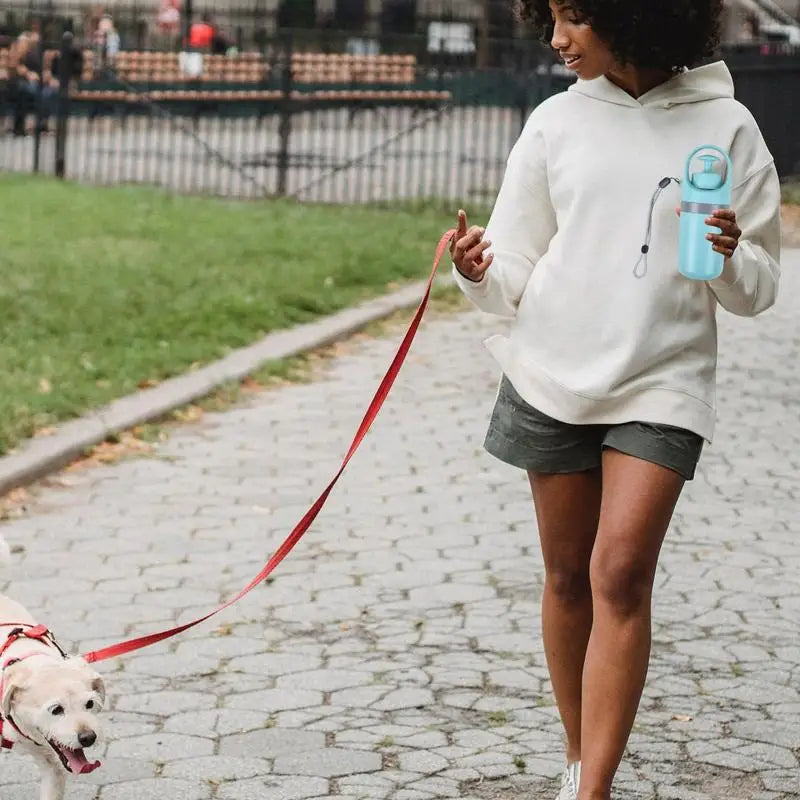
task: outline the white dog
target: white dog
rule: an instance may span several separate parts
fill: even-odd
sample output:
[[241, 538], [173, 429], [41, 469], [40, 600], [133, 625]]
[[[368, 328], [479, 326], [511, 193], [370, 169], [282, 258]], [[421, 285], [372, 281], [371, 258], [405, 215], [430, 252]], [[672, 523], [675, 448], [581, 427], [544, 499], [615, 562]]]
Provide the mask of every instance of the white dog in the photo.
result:
[[4, 748], [13, 748], [35, 757], [41, 772], [40, 800], [64, 800], [67, 774], [85, 774], [101, 766], [99, 761], [90, 764], [83, 749], [93, 746], [100, 737], [99, 715], [105, 700], [104, 680], [82, 657], [66, 655], [44, 626], [38, 626], [23, 606], [0, 594], [0, 737]]

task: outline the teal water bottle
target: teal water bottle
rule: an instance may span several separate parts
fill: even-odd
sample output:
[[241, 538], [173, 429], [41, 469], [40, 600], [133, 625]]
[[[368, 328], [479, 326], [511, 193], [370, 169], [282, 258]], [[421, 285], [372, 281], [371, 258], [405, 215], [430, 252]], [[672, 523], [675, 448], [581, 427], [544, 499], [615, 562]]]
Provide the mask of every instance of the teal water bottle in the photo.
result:
[[[719, 229], [708, 226], [705, 221], [716, 209], [730, 208], [732, 191], [732, 165], [729, 154], [714, 145], [705, 145], [695, 149], [687, 159], [682, 183], [679, 240], [679, 272], [689, 279], [708, 281], [719, 277], [723, 269], [724, 255], [713, 250], [712, 245], [706, 238], [707, 233], [718, 233]], [[702, 167], [695, 170], [698, 161]]]

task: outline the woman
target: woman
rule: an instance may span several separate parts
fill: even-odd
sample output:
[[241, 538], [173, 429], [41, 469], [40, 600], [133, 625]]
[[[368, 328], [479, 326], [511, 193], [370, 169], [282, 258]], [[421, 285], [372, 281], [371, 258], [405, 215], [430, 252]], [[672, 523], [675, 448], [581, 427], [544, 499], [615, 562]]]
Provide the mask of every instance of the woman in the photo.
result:
[[[529, 474], [546, 572], [543, 605], [543, 637], [548, 666], [567, 741], [567, 763], [559, 800], [607, 800], [639, 706], [650, 654], [652, 588], [661, 545], [685, 480], [692, 480], [704, 442], [712, 438], [715, 419], [716, 305], [740, 316], [754, 316], [774, 304], [779, 277], [780, 191], [773, 160], [750, 113], [734, 99], [730, 74], [722, 61], [699, 66], [716, 49], [721, 0], [679, 0], [655, 3], [636, 0], [531, 0], [521, 3], [522, 16], [547, 38], [578, 81], [534, 110], [513, 150], [488, 228], [469, 227], [462, 210], [451, 249], [457, 283], [479, 309], [513, 319], [510, 335], [486, 342], [504, 372], [485, 444], [489, 453]], [[706, 283], [681, 277], [677, 267], [679, 180], [690, 152], [709, 143], [728, 151], [733, 163], [733, 206], [707, 214], [709, 247], [725, 256], [722, 276]]]

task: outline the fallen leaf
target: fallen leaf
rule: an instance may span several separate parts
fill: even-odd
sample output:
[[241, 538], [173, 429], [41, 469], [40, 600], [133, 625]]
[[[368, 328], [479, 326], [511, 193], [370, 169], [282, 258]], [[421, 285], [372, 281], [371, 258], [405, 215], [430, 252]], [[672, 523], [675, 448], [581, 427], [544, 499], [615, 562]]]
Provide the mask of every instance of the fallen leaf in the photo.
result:
[[39, 392], [43, 394], [49, 394], [52, 390], [52, 386], [50, 382], [47, 378], [41, 378], [39, 382]]
[[141, 389], [151, 388], [158, 385], [158, 381], [152, 378], [148, 378], [141, 381], [137, 386]]
[[90, 467], [94, 465], [113, 463], [127, 456], [140, 453], [151, 453], [155, 449], [153, 444], [138, 438], [130, 432], [123, 432], [116, 441], [105, 441], [93, 447], [87, 455], [74, 461], [67, 468], [68, 472]]
[[681, 722], [685, 723], [693, 721], [693, 717], [690, 715], [681, 714], [677, 714], [672, 716], [673, 721]]
[[[0, 519], [7, 520], [22, 517], [25, 513], [30, 502], [31, 497], [27, 490], [19, 488], [13, 489], [0, 498]], [[12, 553], [20, 552], [19, 545], [12, 546]]]
[[181, 422], [196, 422], [204, 416], [204, 410], [199, 406], [195, 405], [191, 405], [182, 409], [178, 409], [174, 414], [175, 419]]
[[243, 380], [242, 378], [240, 385], [242, 389], [253, 391], [258, 391], [263, 388], [260, 383], [251, 376], [246, 376]]
[[53, 426], [46, 426], [39, 429], [34, 432], [34, 437], [44, 436], [48, 436], [53, 434], [56, 432], [56, 428]]
[[52, 476], [43, 478], [41, 482], [43, 486], [65, 488], [69, 488], [77, 485], [77, 481], [73, 479], [70, 479], [63, 475], [54, 475]]

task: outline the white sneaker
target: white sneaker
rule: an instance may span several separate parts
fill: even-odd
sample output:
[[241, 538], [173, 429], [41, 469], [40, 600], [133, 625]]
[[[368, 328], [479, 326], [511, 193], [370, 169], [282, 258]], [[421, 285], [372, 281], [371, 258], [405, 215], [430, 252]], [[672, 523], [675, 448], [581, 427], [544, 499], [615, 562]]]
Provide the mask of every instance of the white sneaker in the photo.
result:
[[580, 776], [581, 762], [573, 762], [566, 767], [562, 776], [562, 781], [561, 788], [556, 800], [577, 800]]

